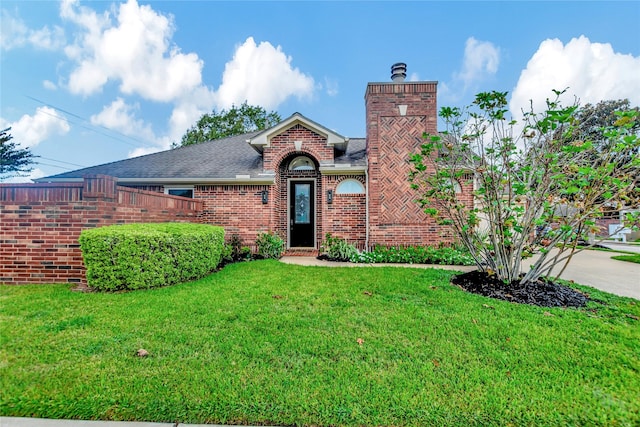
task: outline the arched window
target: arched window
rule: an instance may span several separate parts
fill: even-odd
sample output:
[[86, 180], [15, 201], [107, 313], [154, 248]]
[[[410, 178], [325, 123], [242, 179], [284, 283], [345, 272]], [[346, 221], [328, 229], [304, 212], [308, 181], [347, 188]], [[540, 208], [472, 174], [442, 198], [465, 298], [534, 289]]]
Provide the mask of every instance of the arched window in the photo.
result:
[[289, 164], [288, 170], [296, 171], [315, 170], [315, 164], [313, 160], [306, 156], [298, 156], [293, 159]]
[[450, 179], [451, 186], [453, 187], [455, 193], [458, 194], [462, 192], [462, 189], [460, 184], [457, 180], [453, 179]]
[[363, 184], [359, 181], [355, 179], [348, 179], [341, 181], [338, 185], [336, 189], [336, 194], [364, 194], [365, 190]]

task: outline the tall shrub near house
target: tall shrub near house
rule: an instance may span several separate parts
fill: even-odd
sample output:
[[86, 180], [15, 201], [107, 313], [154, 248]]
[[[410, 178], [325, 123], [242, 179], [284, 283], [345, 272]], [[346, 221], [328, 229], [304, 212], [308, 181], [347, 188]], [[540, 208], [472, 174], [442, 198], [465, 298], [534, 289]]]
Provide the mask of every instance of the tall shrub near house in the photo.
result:
[[[608, 205], [628, 202], [639, 185], [640, 139], [634, 129], [640, 116], [636, 110], [618, 112], [614, 126], [600, 129], [600, 134], [610, 143], [596, 144], [582, 135], [579, 104], [564, 106], [558, 100], [562, 92], [555, 91], [555, 100], [547, 100], [547, 109], [541, 112], [528, 111], [520, 123], [508, 117], [507, 92], [478, 93], [473, 104], [463, 109], [448, 107], [441, 108], [440, 116], [446, 124], [446, 131], [438, 135], [425, 135], [426, 141], [411, 159], [413, 169], [409, 177], [413, 188], [419, 191], [418, 202], [426, 212], [453, 229], [462, 243], [468, 248], [479, 269], [508, 283], [518, 280], [522, 283], [537, 281], [541, 276], [548, 276], [555, 265], [568, 262], [578, 249], [576, 243], [595, 230], [595, 220]], [[465, 179], [474, 179], [474, 206], [463, 205], [456, 197], [455, 183]], [[521, 275], [522, 260], [535, 253], [541, 254], [530, 270]], [[637, 225], [637, 216], [624, 218], [628, 226]]]
[[220, 227], [202, 224], [184, 223], [136, 224], [118, 225], [85, 230], [81, 233], [79, 240], [86, 269], [87, 285], [92, 288], [103, 291], [128, 290], [166, 286], [202, 277], [215, 269], [220, 262], [224, 239], [224, 230]]

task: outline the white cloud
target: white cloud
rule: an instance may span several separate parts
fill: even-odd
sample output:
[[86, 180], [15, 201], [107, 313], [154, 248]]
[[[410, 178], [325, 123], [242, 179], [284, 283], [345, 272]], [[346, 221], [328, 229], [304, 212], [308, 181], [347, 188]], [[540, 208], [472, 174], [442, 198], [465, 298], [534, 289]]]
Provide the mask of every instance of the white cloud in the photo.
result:
[[[500, 63], [500, 48], [490, 42], [477, 40], [473, 37], [470, 37], [466, 40], [461, 69], [452, 74], [452, 77], [449, 82], [440, 82], [438, 90], [440, 99], [448, 102], [459, 102], [469, 90], [476, 90], [478, 84], [493, 76], [497, 73]], [[413, 79], [414, 75], [410, 77]]]
[[129, 152], [127, 157], [130, 158], [137, 157], [145, 155], [152, 154], [161, 151], [168, 148], [163, 148], [159, 146], [152, 146], [150, 147], [140, 147], [133, 150]]
[[596, 103], [602, 100], [608, 100], [628, 98], [634, 106], [640, 104], [640, 58], [615, 52], [609, 43], [593, 43], [585, 36], [571, 39], [565, 46], [559, 39], [548, 39], [543, 41], [522, 72], [510, 100], [510, 111], [518, 118], [522, 109], [528, 109], [532, 100], [535, 111], [540, 112], [544, 108], [546, 99], [553, 97], [552, 89], [561, 90], [569, 88], [562, 99], [567, 105], [573, 102], [576, 95], [582, 103]]
[[43, 86], [45, 89], [52, 90], [57, 90], [57, 85], [49, 80], [44, 80], [43, 82]]
[[[179, 142], [182, 136], [203, 114], [211, 112], [212, 108], [221, 109], [230, 108], [233, 104], [238, 105], [246, 101], [250, 104], [259, 105], [268, 110], [275, 109], [288, 98], [292, 96], [305, 98], [311, 96], [315, 88], [314, 80], [291, 66], [291, 57], [286, 56], [280, 47], [276, 48], [266, 41], [257, 45], [251, 37], [237, 47], [233, 57], [225, 66], [222, 84], [216, 93], [203, 85], [197, 87], [177, 100], [169, 121], [170, 128], [168, 133], [159, 144], [165, 150], [174, 142]], [[327, 93], [331, 95], [338, 90], [337, 82], [327, 81]], [[146, 148], [132, 153], [137, 155], [148, 154], [150, 149]]]
[[35, 168], [25, 176], [14, 177], [6, 179], [1, 182], [6, 183], [29, 183], [36, 179], [46, 176], [46, 175], [40, 168]]
[[455, 79], [460, 80], [464, 85], [465, 89], [469, 88], [478, 81], [495, 74], [498, 69], [500, 61], [500, 50], [490, 42], [476, 40], [473, 36], [466, 40], [462, 69], [455, 75]]
[[81, 27], [83, 31], [75, 43], [65, 49], [67, 56], [78, 64], [69, 77], [69, 89], [76, 94], [89, 95], [100, 91], [105, 84], [110, 80], [119, 82], [121, 92], [125, 94], [137, 94], [148, 100], [164, 102], [173, 101], [201, 85], [201, 74], [203, 63], [195, 53], [183, 54], [178, 47], [170, 43], [175, 29], [172, 16], [165, 16], [156, 12], [148, 5], [140, 6], [136, 0], [130, 0], [113, 10], [115, 23], [108, 12], [101, 15], [86, 7], [78, 5], [77, 1], [65, 0], [61, 7], [61, 16]]
[[339, 91], [339, 85], [337, 80], [328, 78], [329, 77], [325, 77], [324, 80], [324, 87], [325, 85], [327, 95], [332, 96], [332, 97], [338, 95]]
[[[286, 55], [279, 46], [275, 47], [268, 42], [257, 43], [250, 37], [237, 47], [233, 57], [225, 66], [220, 87], [215, 91], [202, 82], [203, 61], [194, 53], [183, 53], [172, 41], [175, 30], [172, 16], [157, 12], [147, 5], [140, 5], [134, 0], [112, 6], [109, 11], [99, 13], [75, 0], [62, 0], [60, 14], [63, 19], [77, 26], [74, 42], [65, 47], [65, 55], [74, 64], [68, 79], [68, 88], [72, 93], [87, 96], [100, 92], [109, 81], [118, 84], [122, 97], [92, 117], [92, 121], [128, 134], [134, 129], [143, 132], [152, 145], [130, 153], [138, 155], [169, 148], [172, 142], [178, 142], [183, 134], [204, 114], [215, 108], [219, 110], [246, 102], [273, 110], [290, 97], [309, 98], [316, 88], [314, 79], [291, 65], [292, 58]], [[140, 108], [126, 101], [128, 95], [140, 96], [143, 100], [172, 103], [173, 109], [166, 132], [162, 137], [154, 133], [149, 125], [136, 118]], [[327, 91], [330, 95], [336, 93], [338, 85], [327, 81]]]
[[27, 27], [23, 20], [16, 16], [12, 16], [7, 10], [3, 9], [0, 12], [0, 48], [3, 50], [9, 50], [22, 47], [29, 45], [38, 49], [53, 50], [61, 48], [64, 44], [64, 32], [61, 27], [55, 26], [52, 28], [45, 26], [40, 29], [34, 30]]
[[63, 135], [69, 132], [70, 127], [66, 119], [55, 110], [49, 107], [40, 107], [36, 109], [36, 113], [32, 116], [25, 114], [16, 122], [8, 122], [4, 120], [0, 120], [3, 128], [12, 127], [10, 132], [13, 137], [15, 142], [19, 143], [22, 147], [34, 147], [54, 134]]
[[414, 72], [410, 74], [409, 79], [410, 82], [416, 82], [421, 81], [418, 73]]
[[218, 97], [218, 105], [223, 108], [228, 108], [246, 101], [250, 104], [259, 105], [268, 110], [275, 108], [292, 95], [300, 99], [311, 97], [314, 90], [314, 79], [291, 65], [292, 58], [286, 55], [280, 46], [275, 47], [268, 42], [262, 42], [257, 45], [252, 37], [248, 37], [244, 43], [237, 48], [232, 60], [226, 64], [221, 85], [217, 93]]
[[108, 129], [117, 131], [125, 135], [150, 142], [155, 142], [156, 138], [149, 124], [140, 119], [136, 119], [136, 111], [139, 110], [139, 105], [128, 105], [122, 98], [118, 98], [109, 105], [104, 107], [100, 113], [90, 117], [90, 121], [92, 125], [102, 126]]

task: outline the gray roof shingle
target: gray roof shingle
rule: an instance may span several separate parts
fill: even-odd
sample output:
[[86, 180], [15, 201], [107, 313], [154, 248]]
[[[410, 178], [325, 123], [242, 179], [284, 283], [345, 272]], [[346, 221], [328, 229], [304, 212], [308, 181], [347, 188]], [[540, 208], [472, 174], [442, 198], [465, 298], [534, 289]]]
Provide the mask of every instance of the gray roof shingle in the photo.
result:
[[[184, 179], [217, 179], [234, 178], [238, 175], [250, 175], [252, 179], [263, 172], [263, 157], [251, 147], [246, 141], [260, 132], [252, 132], [244, 134], [137, 157], [76, 170], [41, 178], [37, 180], [41, 182], [49, 180], [77, 179], [87, 175], [100, 174], [114, 176], [120, 179], [165, 179], [169, 180], [177, 178]], [[358, 166], [366, 165], [364, 138], [350, 139], [347, 151], [336, 157], [335, 162], [339, 164], [347, 163]]]

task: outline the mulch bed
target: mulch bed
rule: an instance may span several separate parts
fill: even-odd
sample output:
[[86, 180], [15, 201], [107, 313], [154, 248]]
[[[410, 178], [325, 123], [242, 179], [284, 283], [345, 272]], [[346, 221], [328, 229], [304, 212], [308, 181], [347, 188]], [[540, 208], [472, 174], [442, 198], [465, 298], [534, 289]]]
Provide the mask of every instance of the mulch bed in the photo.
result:
[[334, 262], [349, 262], [349, 259], [344, 259], [332, 257], [326, 254], [321, 254], [317, 256], [316, 259], [321, 260], [329, 261]]
[[507, 284], [498, 279], [495, 275], [491, 276], [484, 272], [478, 271], [473, 271], [455, 276], [451, 280], [452, 284], [456, 285], [467, 291], [489, 297], [512, 302], [534, 305], [544, 307], [584, 307], [589, 299], [585, 294], [570, 287], [540, 279], [537, 283], [529, 283], [522, 285], [517, 281]]

